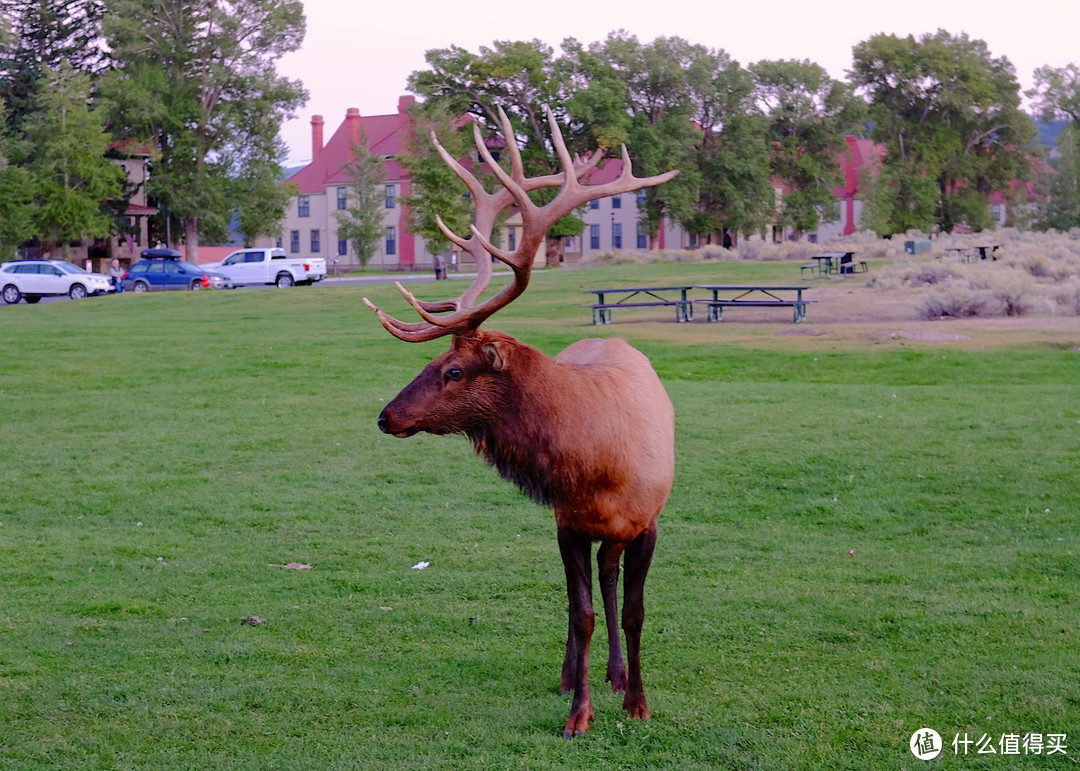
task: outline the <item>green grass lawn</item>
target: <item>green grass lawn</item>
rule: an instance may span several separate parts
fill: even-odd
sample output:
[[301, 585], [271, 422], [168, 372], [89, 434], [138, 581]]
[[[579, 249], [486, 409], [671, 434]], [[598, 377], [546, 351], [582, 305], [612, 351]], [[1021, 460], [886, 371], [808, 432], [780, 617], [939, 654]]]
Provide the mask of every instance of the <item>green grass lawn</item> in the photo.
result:
[[[647, 317], [598, 331], [626, 337], [652, 358], [677, 408], [679, 466], [649, 582], [643, 660], [652, 721], [629, 721], [603, 683], [603, 619], [593, 645], [594, 725], [580, 740], [559, 739], [570, 701], [557, 690], [566, 627], [564, 587], [552, 516], [499, 479], [459, 437], [392, 439], [376, 431], [377, 412], [447, 343], [408, 345], [386, 335], [360, 301], [363, 294], [407, 317], [391, 286], [162, 294], [0, 307], [0, 769], [656, 768], [827, 769], [923, 768], [906, 746], [916, 728], [936, 728], [949, 746], [932, 768], [1075, 768], [1080, 751], [1080, 353], [1053, 344], [966, 351], [934, 344], [812, 350], [794, 336], [764, 348], [720, 343], [694, 325]], [[575, 339], [593, 336], [581, 288], [639, 281], [774, 280], [791, 265], [645, 266], [540, 273], [529, 292], [491, 323], [552, 355]], [[954, 755], [952, 738], [1067, 733], [1068, 755]], [[449, 281], [410, 288], [429, 299], [463, 286]]]

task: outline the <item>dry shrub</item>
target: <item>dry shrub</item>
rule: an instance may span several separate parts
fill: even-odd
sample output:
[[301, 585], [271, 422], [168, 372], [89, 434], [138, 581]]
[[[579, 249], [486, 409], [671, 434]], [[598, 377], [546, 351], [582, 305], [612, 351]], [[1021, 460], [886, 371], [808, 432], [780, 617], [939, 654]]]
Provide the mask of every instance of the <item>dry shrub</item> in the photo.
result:
[[935, 262], [915, 262], [904, 260], [888, 266], [868, 279], [868, 286], [881, 290], [895, 289], [903, 287], [918, 287], [935, 285], [960, 277], [962, 270], [958, 265]]
[[988, 312], [995, 303], [989, 290], [974, 288], [964, 279], [951, 279], [921, 297], [917, 309], [919, 316], [925, 319], [934, 319], [946, 317], [960, 318], [985, 315], [997, 315]]
[[1080, 315], [1080, 278], [1075, 277], [1068, 281], [1055, 285], [1049, 294], [1054, 312], [1064, 315]]

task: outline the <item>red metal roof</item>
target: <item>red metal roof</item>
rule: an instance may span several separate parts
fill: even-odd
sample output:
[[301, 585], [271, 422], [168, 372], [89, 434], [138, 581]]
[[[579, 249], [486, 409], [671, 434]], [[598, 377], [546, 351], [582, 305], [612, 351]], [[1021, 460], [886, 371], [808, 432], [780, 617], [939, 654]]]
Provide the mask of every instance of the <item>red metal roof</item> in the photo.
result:
[[[362, 136], [366, 138], [370, 151], [376, 155], [397, 156], [402, 150], [402, 138], [408, 129], [410, 118], [404, 110], [392, 115], [361, 116], [356, 108], [349, 108], [343, 122], [309, 164], [292, 175], [287, 181], [298, 186], [300, 194], [323, 193], [327, 185], [348, 183], [351, 179], [344, 169], [351, 159], [351, 148]], [[387, 180], [399, 180], [407, 178], [407, 173], [395, 159], [386, 160]], [[400, 106], [407, 107], [408, 101], [403, 99]]]

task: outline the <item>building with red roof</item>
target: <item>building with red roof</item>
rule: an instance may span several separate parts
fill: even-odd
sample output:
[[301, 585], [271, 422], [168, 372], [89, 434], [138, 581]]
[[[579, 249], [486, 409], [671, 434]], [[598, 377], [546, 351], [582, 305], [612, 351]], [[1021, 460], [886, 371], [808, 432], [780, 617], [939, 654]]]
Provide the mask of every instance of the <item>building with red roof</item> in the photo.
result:
[[[363, 117], [356, 108], [350, 108], [328, 141], [324, 139], [325, 119], [317, 114], [311, 121], [312, 161], [288, 178], [299, 190], [290, 203], [277, 245], [300, 257], [321, 256], [340, 272], [355, 269], [359, 265], [351, 243], [338, 237], [337, 211], [345, 208], [350, 178], [345, 169], [351, 158], [351, 149], [365, 136], [371, 152], [383, 156], [386, 173], [385, 188], [384, 239], [369, 265], [385, 269], [431, 269], [435, 255], [428, 253], [425, 239], [408, 231], [408, 208], [400, 200], [411, 193], [408, 173], [397, 160], [413, 127], [408, 111], [415, 98], [406, 95], [399, 99], [396, 113]], [[627, 193], [590, 202], [584, 216], [585, 228], [580, 237], [565, 238], [563, 259], [571, 263], [590, 254], [615, 250], [692, 249], [700, 245], [698, 238], [672, 221], [666, 221], [656, 239], [650, 241], [639, 225], [639, 205], [643, 194]], [[867, 179], [880, 164], [885, 149], [871, 140], [848, 136], [845, 150], [837, 157], [843, 176], [842, 184], [833, 189], [841, 209], [838, 221], [823, 223], [816, 232], [801, 235], [822, 243], [849, 236], [859, 230], [863, 207], [862, 197]], [[616, 179], [623, 168], [621, 158], [607, 159], [587, 180], [595, 185]], [[512, 215], [502, 230], [503, 245], [511, 249], [519, 236], [520, 219]], [[717, 235], [716, 244], [761, 239], [761, 234]], [[791, 230], [774, 225], [765, 230], [775, 242], [795, 237]], [[995, 200], [995, 218], [1004, 223], [1002, 200]], [[784, 194], [785, 185], [778, 180], [773, 183], [779, 199]]]

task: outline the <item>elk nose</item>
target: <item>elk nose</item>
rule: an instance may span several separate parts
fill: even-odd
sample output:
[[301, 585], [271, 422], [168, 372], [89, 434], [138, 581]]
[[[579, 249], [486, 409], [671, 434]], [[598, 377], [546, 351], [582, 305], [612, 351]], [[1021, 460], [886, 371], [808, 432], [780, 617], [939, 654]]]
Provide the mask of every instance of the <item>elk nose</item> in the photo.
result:
[[377, 420], [378, 429], [384, 433], [388, 433], [388, 418], [385, 408], [380, 414]]

